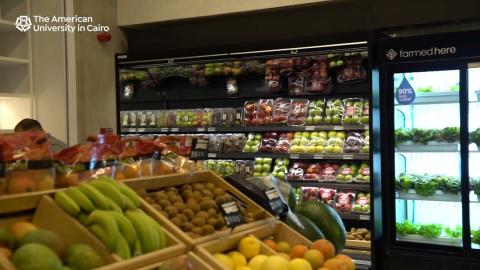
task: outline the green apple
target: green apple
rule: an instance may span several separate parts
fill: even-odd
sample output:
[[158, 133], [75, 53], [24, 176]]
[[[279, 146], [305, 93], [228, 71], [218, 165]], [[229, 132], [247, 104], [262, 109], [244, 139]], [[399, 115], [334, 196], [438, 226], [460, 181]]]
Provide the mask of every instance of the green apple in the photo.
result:
[[322, 117], [318, 115], [316, 116], [314, 116], [313, 118], [313, 122], [316, 126], [317, 125], [321, 124], [322, 120]]
[[333, 101], [333, 105], [337, 107], [342, 106], [342, 100], [340, 99], [336, 99]]
[[368, 124], [369, 122], [369, 116], [362, 116], [361, 119], [361, 123], [364, 124]]
[[365, 212], [369, 212], [370, 210], [370, 205], [367, 204], [362, 206], [362, 211]]
[[353, 180], [353, 176], [349, 175], [346, 175], [345, 177], [345, 181], [352, 181]]
[[366, 163], [361, 163], [360, 168], [362, 169], [370, 166]]
[[271, 176], [278, 177], [278, 173], [274, 171], [275, 172], [270, 173], [273, 175]]
[[343, 60], [337, 60], [336, 62], [336, 66], [342, 66], [344, 64]]
[[299, 138], [295, 138], [294, 140], [293, 138], [292, 145], [300, 145], [301, 143], [301, 139]]
[[338, 133], [337, 131], [336, 137], [343, 140], [343, 138], [344, 140], [346, 136], [345, 132], [341, 131], [339, 131]]
[[324, 124], [332, 124], [333, 120], [332, 121], [332, 117], [328, 116], [325, 116], [323, 120]]
[[364, 177], [360, 174], [355, 177], [357, 179], [355, 180], [364, 181]]
[[299, 151], [298, 147], [299, 149], [299, 146], [297, 145], [292, 145], [290, 148], [290, 152], [293, 153], [298, 153]]
[[255, 158], [255, 162], [256, 164], [260, 164], [263, 163], [263, 159], [261, 158]]
[[281, 179], [285, 179], [285, 173], [283, 172], [279, 172], [277, 175], [277, 177]]
[[257, 172], [262, 172], [262, 165], [255, 165], [255, 167], [254, 171]]
[[283, 158], [283, 163], [286, 167], [287, 166], [290, 164], [290, 160], [286, 158], [284, 160]]
[[258, 152], [258, 146], [251, 146], [250, 150], [252, 150], [249, 152]]
[[264, 163], [262, 164], [266, 164], [270, 165], [272, 162], [272, 158], [263, 158], [262, 162]]
[[254, 172], [253, 176], [258, 177], [262, 176], [260, 175], [262, 174], [258, 172]]
[[259, 145], [260, 144], [260, 140], [255, 139], [253, 142], [255, 143], [252, 145]]
[[342, 119], [341, 118], [340, 116], [336, 115], [335, 114], [332, 118], [332, 123], [335, 124], [340, 124]]
[[308, 153], [312, 153], [312, 154], [316, 152], [316, 147], [314, 146], [309, 146], [306, 148], [306, 152]]
[[309, 132], [302, 132], [302, 136], [305, 138], [310, 138], [311, 137], [311, 133]]
[[360, 124], [360, 118], [357, 116], [353, 116], [351, 119], [351, 123], [354, 124]]
[[262, 172], [261, 175], [263, 177], [269, 176], [269, 172]]
[[364, 145], [362, 148], [362, 153], [369, 153], [370, 152], [369, 145]]
[[316, 146], [315, 147], [315, 152], [318, 153], [323, 153], [325, 151], [325, 147], [320, 145]]
[[265, 172], [270, 172], [271, 166], [266, 164], [265, 163], [262, 167], [262, 171]]
[[327, 135], [328, 138], [332, 138], [336, 137], [337, 132], [335, 131], [329, 131]]
[[329, 145], [325, 147], [325, 152], [328, 153], [333, 153], [334, 151], [334, 146], [333, 145]]
[[248, 144], [244, 146], [246, 147], [243, 148], [243, 152], [251, 152], [252, 150], [251, 151], [251, 146], [249, 146]]
[[317, 134], [319, 134], [319, 137], [326, 138], [327, 138], [327, 132], [325, 131], [321, 131]]
[[318, 138], [319, 136], [319, 132], [313, 131], [315, 132], [311, 132], [311, 138]]
[[299, 150], [298, 148], [299, 152], [303, 153], [307, 151], [306, 150], [307, 146], [305, 146], [301, 145], [300, 147], [299, 145]]
[[[365, 175], [364, 177], [363, 175], [363, 180], [367, 182], [370, 182], [370, 176], [369, 175]], [[369, 194], [368, 195], [369, 197]]]
[[302, 138], [300, 144], [301, 146], [305, 146], [309, 144], [310, 140], [307, 138]]
[[336, 176], [336, 180], [339, 181], [345, 181], [345, 176], [341, 174], [339, 174]]
[[314, 118], [313, 118], [310, 116], [308, 116], [305, 121], [305, 124], [308, 125], [313, 125], [314, 123]]
[[326, 115], [331, 116], [334, 114], [334, 108], [327, 108], [325, 111]]
[[346, 117], [343, 119], [343, 123], [346, 124], [351, 124], [352, 122], [352, 118], [348, 117]]
[[294, 134], [294, 138], [301, 138], [303, 136], [302, 133], [303, 132], [295, 132]]
[[255, 134], [254, 138], [257, 140], [261, 140], [262, 139], [262, 135], [260, 134]]
[[336, 62], [335, 61], [331, 61], [329, 64], [330, 69], [331, 68], [335, 68], [336, 66]]
[[342, 153], [343, 151], [342, 147], [337, 145], [336, 144], [333, 148], [333, 153]]
[[362, 206], [358, 204], [355, 204], [352, 208], [353, 211], [356, 212], [363, 212], [362, 210]]

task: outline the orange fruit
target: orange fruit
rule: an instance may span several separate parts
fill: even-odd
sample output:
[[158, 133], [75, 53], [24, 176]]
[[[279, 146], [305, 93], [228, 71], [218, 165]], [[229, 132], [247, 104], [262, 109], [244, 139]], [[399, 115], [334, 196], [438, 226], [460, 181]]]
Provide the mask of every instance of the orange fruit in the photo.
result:
[[277, 251], [278, 251], [278, 247], [277, 243], [274, 240], [270, 239], [266, 239], [268, 240], [264, 240], [264, 243], [272, 249], [272, 250]]
[[347, 268], [347, 270], [354, 270], [356, 269], [355, 264], [352, 259], [348, 256], [344, 254], [340, 254], [336, 256], [335, 257], [335, 258], [340, 259], [346, 264]]
[[348, 270], [347, 266], [342, 259], [334, 258], [330, 259], [329, 259], [324, 263], [323, 267], [327, 268], [331, 270]]
[[124, 175], [121, 171], [117, 171], [115, 174], [115, 177], [113, 177], [117, 180], [121, 181], [126, 179]]
[[280, 252], [279, 254], [278, 252], [278, 256], [282, 257], [288, 261], [290, 261], [291, 258], [290, 257], [288, 254]]
[[309, 262], [313, 269], [316, 269], [320, 267], [324, 264], [324, 257], [322, 253], [319, 250], [315, 249], [310, 249], [305, 253], [303, 258]]
[[304, 245], [298, 244], [300, 245], [295, 245], [291, 250], [290, 255], [291, 259], [296, 258], [303, 258], [304, 254], [308, 251], [308, 247]]
[[56, 188], [60, 188], [72, 186], [77, 186], [79, 182], [79, 177], [78, 173], [74, 173], [73, 172], [69, 173], [58, 173], [56, 174], [55, 185]]
[[139, 170], [138, 165], [134, 164], [129, 164], [124, 166], [123, 167], [122, 172], [125, 178], [129, 179], [130, 178], [135, 178], [139, 177]]
[[324, 267], [320, 267], [322, 268], [318, 268], [317, 270], [331, 270], [331, 269]]
[[317, 240], [313, 243], [312, 248], [321, 251], [324, 256], [325, 259], [329, 259], [334, 257], [335, 255], [335, 248], [331, 242], [327, 240], [323, 239], [319, 239], [321, 240]]

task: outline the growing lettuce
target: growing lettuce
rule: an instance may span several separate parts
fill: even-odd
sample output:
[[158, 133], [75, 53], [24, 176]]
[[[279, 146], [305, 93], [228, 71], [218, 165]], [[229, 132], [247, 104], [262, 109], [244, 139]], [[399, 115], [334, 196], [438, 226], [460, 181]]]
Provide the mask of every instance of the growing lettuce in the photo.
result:
[[460, 225], [456, 225], [454, 229], [450, 229], [450, 227], [446, 227], [445, 229], [445, 233], [448, 237], [457, 239], [462, 237], [462, 231], [463, 231], [461, 226]]
[[414, 224], [407, 220], [406, 220], [402, 223], [397, 222], [396, 225], [396, 229], [397, 233], [404, 235], [409, 234], [418, 234], [420, 226], [418, 224]]
[[422, 224], [418, 230], [418, 234], [426, 238], [438, 238], [441, 234], [443, 230], [442, 225], [438, 224]]

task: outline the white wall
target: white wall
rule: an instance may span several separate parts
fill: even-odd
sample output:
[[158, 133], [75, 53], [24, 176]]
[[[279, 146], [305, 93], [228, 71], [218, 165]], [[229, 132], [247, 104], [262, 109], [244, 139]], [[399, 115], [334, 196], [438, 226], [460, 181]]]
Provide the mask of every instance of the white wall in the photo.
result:
[[[35, 102], [35, 116], [42, 124], [45, 130], [61, 140], [67, 142], [67, 103], [66, 99], [67, 95], [66, 81], [65, 46], [65, 33], [61, 32], [32, 32], [32, 48], [33, 90]], [[43, 0], [41, 1], [31, 0], [31, 15], [56, 16], [64, 16], [64, 0]]]

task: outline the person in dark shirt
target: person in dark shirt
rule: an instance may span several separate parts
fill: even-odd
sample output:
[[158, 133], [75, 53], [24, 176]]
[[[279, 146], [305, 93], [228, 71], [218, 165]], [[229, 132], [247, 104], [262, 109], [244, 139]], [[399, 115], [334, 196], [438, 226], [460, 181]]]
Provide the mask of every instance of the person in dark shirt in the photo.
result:
[[[17, 124], [14, 129], [15, 132], [30, 131], [44, 131], [42, 126], [41, 125], [37, 120], [28, 118], [26, 118], [17, 123]], [[52, 148], [52, 152], [55, 154], [66, 148], [67, 146], [64, 142], [48, 133], [47, 132], [48, 139], [51, 144]]]

